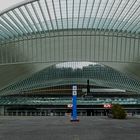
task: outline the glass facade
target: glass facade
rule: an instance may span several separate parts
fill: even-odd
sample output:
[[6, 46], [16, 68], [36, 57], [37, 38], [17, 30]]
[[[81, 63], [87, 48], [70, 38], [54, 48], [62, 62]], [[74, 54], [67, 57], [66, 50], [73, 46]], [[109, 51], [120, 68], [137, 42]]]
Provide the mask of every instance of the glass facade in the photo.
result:
[[[30, 0], [18, 4], [1, 12], [0, 13], [0, 73], [1, 81], [0, 83], [1, 95], [9, 94], [9, 91], [16, 92], [33, 88], [38, 88], [53, 85], [60, 85], [64, 83], [72, 83], [75, 81], [78, 83], [85, 83], [84, 79], [91, 78], [97, 85], [101, 85], [111, 87], [123, 89], [127, 89], [131, 91], [139, 92], [140, 78], [139, 70], [140, 68], [140, 38], [139, 34], [140, 30], [139, 18], [140, 14], [140, 1], [136, 0]], [[54, 75], [52, 66], [62, 62], [84, 62], [97, 62], [108, 66], [104, 67], [100, 67], [92, 71], [86, 70], [89, 72], [84, 71], [84, 69], [79, 72], [68, 72], [67, 70], [62, 73], [58, 70]], [[42, 84], [43, 79], [50, 81]], [[114, 68], [118, 71], [114, 71], [108, 67]], [[44, 76], [41, 72], [45, 71]], [[51, 68], [51, 73], [48, 72]]]

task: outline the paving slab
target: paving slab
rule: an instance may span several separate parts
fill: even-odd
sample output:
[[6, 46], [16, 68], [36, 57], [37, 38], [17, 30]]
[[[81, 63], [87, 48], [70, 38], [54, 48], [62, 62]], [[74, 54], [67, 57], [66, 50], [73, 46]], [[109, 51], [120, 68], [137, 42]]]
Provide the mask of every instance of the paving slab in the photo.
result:
[[37, 116], [31, 117], [21, 117], [23, 116], [18, 117], [2, 116], [4, 117], [0, 117], [0, 140], [140, 140], [140, 119], [138, 118], [131, 118], [131, 117], [125, 120], [118, 120], [112, 119], [105, 117], [79, 117], [80, 121], [78, 122], [70, 122], [70, 117], [66, 116], [67, 117], [46, 116], [42, 117]]

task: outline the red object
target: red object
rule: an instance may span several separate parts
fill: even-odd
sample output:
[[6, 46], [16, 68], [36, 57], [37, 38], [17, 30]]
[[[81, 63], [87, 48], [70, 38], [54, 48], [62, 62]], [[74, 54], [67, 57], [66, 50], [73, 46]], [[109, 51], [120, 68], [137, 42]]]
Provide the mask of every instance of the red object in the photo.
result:
[[104, 104], [104, 108], [111, 108], [113, 106], [110, 104]]

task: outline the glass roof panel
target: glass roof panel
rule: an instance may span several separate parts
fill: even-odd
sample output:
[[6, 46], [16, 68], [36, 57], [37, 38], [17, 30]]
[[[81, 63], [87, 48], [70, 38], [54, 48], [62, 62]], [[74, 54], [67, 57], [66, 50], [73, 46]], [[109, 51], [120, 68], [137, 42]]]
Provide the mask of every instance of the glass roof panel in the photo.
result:
[[[26, 19], [24, 18], [27, 23], [31, 29], [35, 31], [36, 31], [33, 25], [33, 23], [29, 15], [24, 6], [21, 8], [25, 15], [26, 15]], [[31, 28], [31, 27], [32, 27], [33, 28]]]
[[[58, 29], [62, 29], [62, 21], [60, 20], [61, 18], [61, 14], [60, 9], [61, 7], [59, 3], [59, 1], [60, 0], [56, 1], [54, 5], [53, 5], [55, 17], [57, 26]], [[54, 1], [53, 2], [54, 4]], [[62, 12], [63, 12], [63, 11], [62, 10]]]
[[[10, 34], [13, 34], [13, 36], [16, 36], [17, 35], [17, 32], [14, 31], [12, 28], [12, 27], [10, 27], [10, 25], [4, 20], [0, 17], [0, 23], [1, 23], [1, 25], [5, 30], [8, 30], [8, 32], [10, 32]], [[5, 32], [3, 32], [5, 34]], [[13, 33], [14, 33], [14, 34]]]
[[[140, 1], [138, 0], [83, 0], [41, 0], [39, 1], [31, 1], [27, 4], [24, 4], [18, 7], [19, 11], [16, 6], [15, 9], [10, 9], [13, 11], [7, 11], [4, 15], [11, 23], [12, 24], [7, 27], [12, 29], [13, 30], [14, 25], [16, 27], [14, 32], [13, 33], [15, 37], [16, 35], [16, 29], [18, 29], [20, 34], [24, 31], [24, 33], [29, 33], [44, 32], [52, 30], [63, 29], [68, 29], [75, 28], [73, 29], [82, 28], [107, 29], [111, 30], [120, 31], [130, 31], [138, 33], [140, 28], [140, 22], [139, 18], [140, 14]], [[10, 16], [10, 19], [8, 13], [8, 12], [10, 13], [13, 18], [15, 18], [15, 23]], [[24, 28], [26, 28], [20, 31], [20, 27]], [[3, 26], [1, 21], [0, 23], [2, 27]], [[16, 11], [16, 16], [14, 12], [14, 11]], [[17, 21], [20, 24], [16, 24]]]
[[32, 32], [31, 31], [31, 30], [28, 25], [25, 19], [19, 10], [20, 9], [16, 9], [12, 12], [14, 12], [14, 14], [16, 14], [19, 20], [22, 24], [28, 33]]
[[5, 23], [10, 23], [10, 24], [17, 33], [22, 34], [21, 29], [20, 31], [16, 23], [13, 21], [11, 19], [8, 15], [4, 14], [4, 18], [6, 18], [5, 22], [6, 20], [7, 22]]
[[[18, 26], [18, 28], [20, 28], [24, 33], [27, 33], [27, 31], [24, 28], [23, 24], [19, 21], [19, 19], [14, 15], [14, 13], [11, 11], [9, 12], [10, 15], [14, 19], [14, 21], [17, 21], [15, 23]], [[19, 26], [21, 26], [19, 27]], [[18, 25], [17, 24], [18, 24]]]

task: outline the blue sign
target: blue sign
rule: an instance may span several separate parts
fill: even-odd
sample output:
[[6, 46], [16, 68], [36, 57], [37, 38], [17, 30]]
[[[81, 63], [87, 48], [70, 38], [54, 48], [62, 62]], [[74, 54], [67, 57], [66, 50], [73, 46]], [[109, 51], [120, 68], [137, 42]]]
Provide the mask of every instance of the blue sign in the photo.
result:
[[72, 120], [70, 121], [77, 121], [78, 120], [77, 117], [77, 86], [73, 86], [72, 91], [72, 106], [73, 104], [72, 109]]

